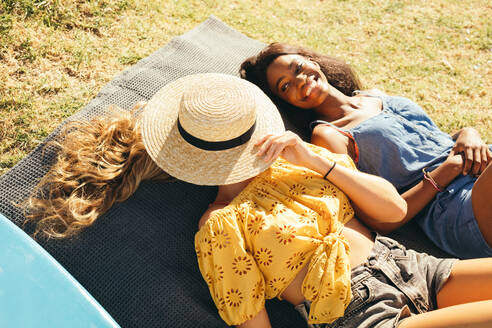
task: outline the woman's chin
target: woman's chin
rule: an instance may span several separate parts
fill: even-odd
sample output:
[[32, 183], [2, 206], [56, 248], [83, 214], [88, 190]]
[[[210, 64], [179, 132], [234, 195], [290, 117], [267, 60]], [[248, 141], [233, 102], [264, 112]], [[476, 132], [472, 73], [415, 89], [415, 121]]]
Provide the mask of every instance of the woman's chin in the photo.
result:
[[316, 108], [321, 105], [326, 97], [323, 96], [323, 94], [319, 88], [317, 88], [312, 91], [310, 95], [301, 100], [299, 103], [302, 106], [297, 106], [305, 109], [311, 109]]
[[322, 103], [313, 99], [306, 99], [306, 100], [299, 102], [296, 105], [296, 107], [303, 109], [307, 109], [308, 110], [313, 109], [317, 107]]

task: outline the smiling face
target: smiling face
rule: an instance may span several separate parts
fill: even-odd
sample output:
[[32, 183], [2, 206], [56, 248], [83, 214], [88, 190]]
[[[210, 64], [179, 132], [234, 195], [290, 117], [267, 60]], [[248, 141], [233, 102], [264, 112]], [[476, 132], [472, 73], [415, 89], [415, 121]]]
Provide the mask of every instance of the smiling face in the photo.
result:
[[283, 55], [276, 58], [267, 68], [266, 75], [268, 84], [271, 91], [285, 101], [297, 107], [307, 109], [315, 108], [321, 105], [328, 95], [329, 85], [325, 76], [317, 63], [299, 55]]

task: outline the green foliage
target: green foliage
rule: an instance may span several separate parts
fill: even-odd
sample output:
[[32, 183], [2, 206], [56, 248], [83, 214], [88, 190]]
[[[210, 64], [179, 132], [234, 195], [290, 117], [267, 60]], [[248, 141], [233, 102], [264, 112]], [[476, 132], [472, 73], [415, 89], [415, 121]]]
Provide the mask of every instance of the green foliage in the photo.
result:
[[142, 57], [138, 55], [134, 54], [131, 55], [118, 57], [118, 59], [121, 64], [126, 65], [132, 65], [138, 62]]
[[16, 49], [16, 54], [15, 58], [20, 59], [18, 60], [32, 62], [35, 60], [36, 56], [35, 51], [33, 50], [31, 41], [28, 37], [26, 40], [22, 41], [18, 47]]

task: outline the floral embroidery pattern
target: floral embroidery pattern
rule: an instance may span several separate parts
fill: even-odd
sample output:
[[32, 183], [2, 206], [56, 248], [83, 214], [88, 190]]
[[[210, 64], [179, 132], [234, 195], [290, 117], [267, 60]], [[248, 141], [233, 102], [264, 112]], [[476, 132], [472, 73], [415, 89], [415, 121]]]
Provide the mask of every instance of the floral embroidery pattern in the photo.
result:
[[347, 202], [344, 202], [342, 208], [343, 211], [345, 212], [347, 210], [348, 206]]
[[323, 291], [323, 293], [322, 293], [320, 298], [323, 299], [330, 298], [333, 294], [333, 289], [328, 289], [330, 290]]
[[344, 301], [346, 297], [345, 294], [346, 294], [346, 290], [344, 288], [340, 290], [339, 293], [339, 300]]
[[323, 311], [319, 313], [319, 316], [323, 318], [329, 317], [328, 318], [334, 317], [333, 316], [333, 315], [331, 311], [327, 310], [328, 311]]
[[245, 314], [240, 317], [242, 317], [242, 321], [247, 321], [252, 319], [255, 315], [251, 314], [247, 315], [248, 314]]
[[211, 274], [207, 272], [205, 275], [205, 277], [204, 277], [206, 282], [209, 287], [212, 286], [213, 280], [213, 278]]
[[335, 265], [335, 272], [338, 273], [343, 272], [346, 267], [345, 263], [342, 261], [337, 261]]
[[238, 307], [241, 303], [243, 299], [242, 293], [237, 289], [232, 288], [226, 292], [225, 301], [230, 307]]
[[244, 218], [247, 216], [248, 212], [248, 207], [243, 204], [236, 206], [235, 211], [236, 216], [239, 220], [240, 223], [244, 222]]
[[222, 230], [223, 231], [219, 231], [215, 232], [214, 237], [214, 247], [220, 249], [220, 250], [227, 247], [227, 246], [231, 244], [231, 238], [228, 233]]
[[274, 178], [274, 177], [269, 176], [264, 178], [262, 183], [261, 184], [261, 185], [265, 185], [270, 186], [274, 188], [278, 187], [278, 183]]
[[265, 296], [264, 295], [265, 288], [263, 280], [259, 280], [255, 285], [252, 291], [252, 294], [253, 298], [260, 299], [261, 299]]
[[316, 298], [318, 294], [318, 290], [317, 289], [314, 285], [308, 284], [305, 286], [303, 286], [303, 294], [306, 295], [310, 295], [311, 299], [315, 299]]
[[271, 279], [268, 283], [269, 288], [275, 292], [278, 292], [284, 287], [285, 283], [285, 278], [283, 277], [278, 277], [280, 278], [275, 278]]
[[344, 216], [344, 221], [347, 221], [347, 218], [352, 218], [354, 214], [354, 210], [353, 210], [352, 206], [348, 206]]
[[312, 224], [316, 222], [316, 218], [314, 216], [306, 215], [304, 212], [302, 215], [298, 216], [298, 220], [303, 224]]
[[221, 281], [223, 279], [224, 271], [223, 267], [222, 266], [214, 265], [215, 280], [217, 281]]
[[311, 172], [306, 169], [302, 169], [301, 174], [303, 178], [303, 180], [312, 180], [314, 176], [313, 172]]
[[240, 275], [246, 274], [251, 270], [252, 264], [252, 260], [246, 256], [241, 256], [234, 258], [234, 259], [232, 263], [232, 268], [236, 274]]
[[254, 255], [257, 262], [262, 265], [265, 266], [269, 266], [272, 262], [273, 258], [271, 250], [270, 250], [267, 248], [260, 248], [260, 249], [256, 251]]
[[256, 194], [260, 197], [265, 198], [269, 197], [269, 193], [267, 189], [263, 187], [264, 188], [257, 188], [256, 190]]
[[212, 241], [210, 238], [204, 237], [202, 242], [201, 245], [203, 245], [203, 249], [202, 252], [200, 252], [203, 257], [205, 258], [212, 255]]
[[215, 303], [219, 311], [224, 311], [225, 307], [225, 302], [224, 298], [220, 297], [219, 294], [216, 293], [215, 296]]
[[239, 206], [242, 211], [242, 213], [245, 217], [247, 213], [244, 212], [248, 211], [249, 213], [249, 210], [257, 210], [260, 208], [258, 204], [254, 201], [249, 199], [245, 199], [241, 200], [241, 205]]
[[303, 216], [310, 218], [311, 221], [313, 222], [317, 221], [315, 220], [321, 215], [315, 211], [311, 209], [305, 209], [303, 212]]
[[324, 185], [324, 186], [320, 188], [319, 195], [319, 196], [324, 197], [334, 197], [335, 195], [335, 190], [330, 186], [332, 185]]
[[272, 214], [273, 215], [277, 215], [285, 212], [287, 211], [286, 207], [280, 202], [276, 201], [272, 203], [270, 207], [270, 211]]
[[248, 206], [251, 208], [255, 209], [256, 210], [260, 209], [260, 208], [257, 202], [249, 200], [248, 202]]
[[276, 232], [276, 238], [280, 243], [285, 245], [291, 242], [294, 240], [296, 231], [292, 226], [288, 225], [283, 225], [279, 227], [279, 231]]
[[293, 195], [297, 196], [305, 194], [306, 190], [307, 190], [305, 186], [301, 184], [295, 184], [290, 187], [289, 192]]
[[265, 225], [265, 223], [262, 217], [258, 215], [251, 220], [250, 221], [247, 226], [248, 227], [248, 231], [252, 236], [259, 234]]
[[302, 267], [306, 260], [306, 257], [304, 253], [302, 252], [296, 252], [287, 260], [286, 265], [287, 263], [287, 268], [291, 270], [291, 271], [296, 270], [300, 267]]

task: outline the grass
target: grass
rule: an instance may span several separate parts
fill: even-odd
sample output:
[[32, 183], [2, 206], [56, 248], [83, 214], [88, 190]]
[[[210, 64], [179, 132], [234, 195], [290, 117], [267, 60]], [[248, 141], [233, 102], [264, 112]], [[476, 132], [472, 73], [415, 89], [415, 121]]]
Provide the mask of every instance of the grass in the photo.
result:
[[302, 45], [343, 58], [354, 66], [367, 88], [379, 88], [389, 93], [408, 97], [420, 103], [444, 131], [451, 133], [464, 126], [474, 126], [488, 143], [492, 143], [492, 7], [487, 0], [412, 0], [381, 0], [361, 1], [307, 0], [259, 1], [241, 0], [229, 1], [207, 0], [174, 1], [166, 0], [0, 0], [0, 176], [14, 165], [45, 138], [62, 121], [87, 104], [112, 77], [164, 45], [173, 37], [188, 31], [212, 14], [246, 35], [264, 42], [282, 41]]

